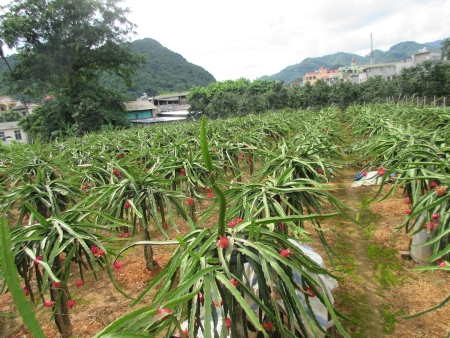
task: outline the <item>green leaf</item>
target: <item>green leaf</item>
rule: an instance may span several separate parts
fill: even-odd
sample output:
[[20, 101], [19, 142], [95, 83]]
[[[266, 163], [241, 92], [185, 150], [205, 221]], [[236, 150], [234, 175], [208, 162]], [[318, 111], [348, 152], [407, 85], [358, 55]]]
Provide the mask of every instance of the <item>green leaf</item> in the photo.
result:
[[24, 291], [21, 287], [20, 279], [18, 277], [18, 272], [16, 268], [13, 254], [11, 248], [10, 236], [6, 218], [2, 217], [0, 220], [0, 264], [4, 273], [4, 278], [13, 298], [15, 304], [25, 324], [31, 333], [36, 338], [46, 338], [32, 308], [24, 293]]
[[201, 147], [203, 156], [203, 160], [208, 171], [211, 172], [213, 168], [212, 163], [211, 155], [209, 152], [207, 140], [206, 129], [206, 117], [205, 114], [202, 118], [201, 127]]
[[36, 263], [42, 266], [46, 271], [49, 275], [52, 280], [56, 282], [58, 282], [60, 281], [53, 273], [49, 265], [45, 262], [40, 260], [36, 260], [36, 256], [34, 254], [32, 250], [27, 247], [24, 248], [24, 249], [27, 255]]
[[45, 226], [49, 226], [49, 222], [34, 208], [27, 202], [24, 202], [25, 205], [39, 222], [41, 225]]

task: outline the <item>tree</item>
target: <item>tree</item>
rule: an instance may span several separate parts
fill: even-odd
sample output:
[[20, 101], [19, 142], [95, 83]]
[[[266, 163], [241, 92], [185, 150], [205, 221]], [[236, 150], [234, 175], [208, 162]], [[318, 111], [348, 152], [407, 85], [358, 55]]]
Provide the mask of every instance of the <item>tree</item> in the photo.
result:
[[387, 82], [383, 77], [378, 75], [379, 76], [372, 77], [357, 86], [358, 94], [358, 100], [360, 104], [369, 103], [374, 103], [385, 102], [386, 98], [392, 96], [396, 96], [396, 80]]
[[328, 106], [329, 102], [329, 95], [331, 91], [331, 86], [330, 86], [322, 79], [320, 79], [316, 81], [316, 83], [312, 86], [311, 91], [311, 98], [310, 96], [311, 103], [311, 107], [318, 110], [326, 106]]
[[343, 111], [350, 105], [356, 101], [357, 97], [357, 92], [356, 85], [349, 81], [343, 81], [343, 80], [336, 83], [331, 86], [330, 95], [329, 93], [330, 102], [334, 105], [339, 107]]
[[22, 116], [19, 112], [16, 112], [12, 110], [7, 110], [9, 111], [3, 112], [0, 116], [0, 122], [6, 122], [19, 121]]
[[53, 99], [47, 101], [41, 106], [36, 108], [30, 116], [31, 121], [26, 117], [22, 118], [19, 123], [35, 139], [39, 137], [45, 140], [64, 135], [72, 136], [89, 132], [99, 131], [101, 126], [108, 125], [122, 127], [126, 127], [130, 124], [126, 117], [126, 111], [123, 103], [126, 99], [121, 95], [114, 91], [98, 86], [97, 83], [85, 82], [84, 85], [77, 86], [76, 88], [67, 88], [58, 96]]
[[399, 94], [409, 96], [415, 95], [418, 96], [445, 96], [450, 94], [450, 66], [442, 61], [434, 63], [430, 61], [426, 61], [416, 66], [403, 69], [400, 75], [397, 77]]
[[[100, 129], [103, 120], [95, 118], [86, 123], [86, 117], [98, 117], [90, 112], [91, 104], [81, 104], [92, 99], [85, 89], [88, 84], [92, 88], [101, 88], [99, 81], [101, 74], [105, 72], [117, 75], [124, 80], [126, 85], [131, 85], [131, 76], [143, 60], [143, 57], [130, 53], [127, 41], [135, 26], [125, 18], [129, 11], [120, 7], [121, 0], [80, 0], [76, 2], [69, 0], [13, 0], [7, 7], [7, 12], [0, 17], [0, 39], [10, 47], [18, 50], [17, 61], [11, 73], [6, 75], [11, 92], [24, 93], [36, 98], [50, 93], [57, 98], [65, 96], [73, 107], [67, 111], [76, 111], [77, 113], [63, 114], [61, 123], [89, 126], [88, 130], [81, 126], [78, 131], [83, 132]], [[41, 121], [43, 125], [55, 118], [51, 114]], [[126, 114], [117, 104], [114, 109], [120, 114]], [[94, 99], [95, 105], [103, 101]], [[107, 95], [113, 95], [112, 91]], [[83, 121], [79, 121], [80, 116]]]

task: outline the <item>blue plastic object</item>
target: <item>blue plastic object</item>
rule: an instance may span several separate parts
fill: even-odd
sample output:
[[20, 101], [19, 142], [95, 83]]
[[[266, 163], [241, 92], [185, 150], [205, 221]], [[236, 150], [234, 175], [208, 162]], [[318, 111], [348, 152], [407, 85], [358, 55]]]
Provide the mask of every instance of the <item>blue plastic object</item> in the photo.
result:
[[362, 173], [356, 173], [356, 178], [355, 176], [354, 181], [357, 181], [363, 178], [363, 177]]

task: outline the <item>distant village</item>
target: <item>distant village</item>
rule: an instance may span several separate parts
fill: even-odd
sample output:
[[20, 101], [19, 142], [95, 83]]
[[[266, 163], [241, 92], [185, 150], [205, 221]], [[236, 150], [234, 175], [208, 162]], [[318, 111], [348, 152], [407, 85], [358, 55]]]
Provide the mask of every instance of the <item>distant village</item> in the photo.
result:
[[396, 78], [396, 76], [400, 74], [403, 69], [415, 66], [425, 61], [440, 61], [442, 56], [442, 51], [428, 51], [426, 47], [417, 53], [412, 55], [411, 59], [398, 62], [363, 65], [358, 65], [354, 58], [349, 66], [339, 67], [338, 69], [328, 70], [324, 66], [313, 72], [307, 72], [303, 78], [303, 83], [299, 82], [293, 82], [289, 85], [292, 86], [306, 85], [306, 83], [314, 84], [319, 80], [324, 80], [326, 83], [331, 84], [343, 80], [351, 81], [353, 83], [362, 83], [373, 77], [380, 76], [387, 81], [390, 81]]

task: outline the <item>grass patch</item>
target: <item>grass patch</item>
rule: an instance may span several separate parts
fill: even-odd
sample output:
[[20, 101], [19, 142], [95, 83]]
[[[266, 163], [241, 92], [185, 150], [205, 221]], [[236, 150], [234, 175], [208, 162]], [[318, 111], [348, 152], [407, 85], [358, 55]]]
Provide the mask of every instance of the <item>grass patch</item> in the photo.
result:
[[396, 318], [397, 316], [401, 316], [405, 314], [404, 310], [401, 310], [397, 312], [393, 313], [389, 311], [391, 306], [387, 305], [383, 305], [380, 309], [380, 314], [384, 321], [383, 332], [387, 334], [391, 334], [391, 333], [395, 332], [395, 323], [397, 323], [398, 322]]
[[375, 266], [376, 272], [375, 277], [378, 281], [382, 289], [388, 289], [393, 286], [398, 285], [399, 279], [395, 272], [400, 270], [401, 267], [396, 256], [396, 249], [384, 249], [374, 243], [370, 243], [367, 248], [367, 257], [371, 260], [375, 262]]
[[373, 337], [373, 332], [372, 323], [374, 319], [370, 305], [366, 295], [357, 292], [356, 294], [354, 290], [350, 293], [346, 291], [339, 293], [336, 296], [344, 313], [351, 321], [345, 323], [345, 326], [352, 338], [362, 338]]
[[380, 309], [380, 314], [383, 318], [384, 322], [383, 332], [389, 334], [389, 333], [393, 333], [395, 330], [395, 324], [397, 321], [394, 314], [390, 312], [389, 311], [389, 306], [387, 305], [383, 305]]

